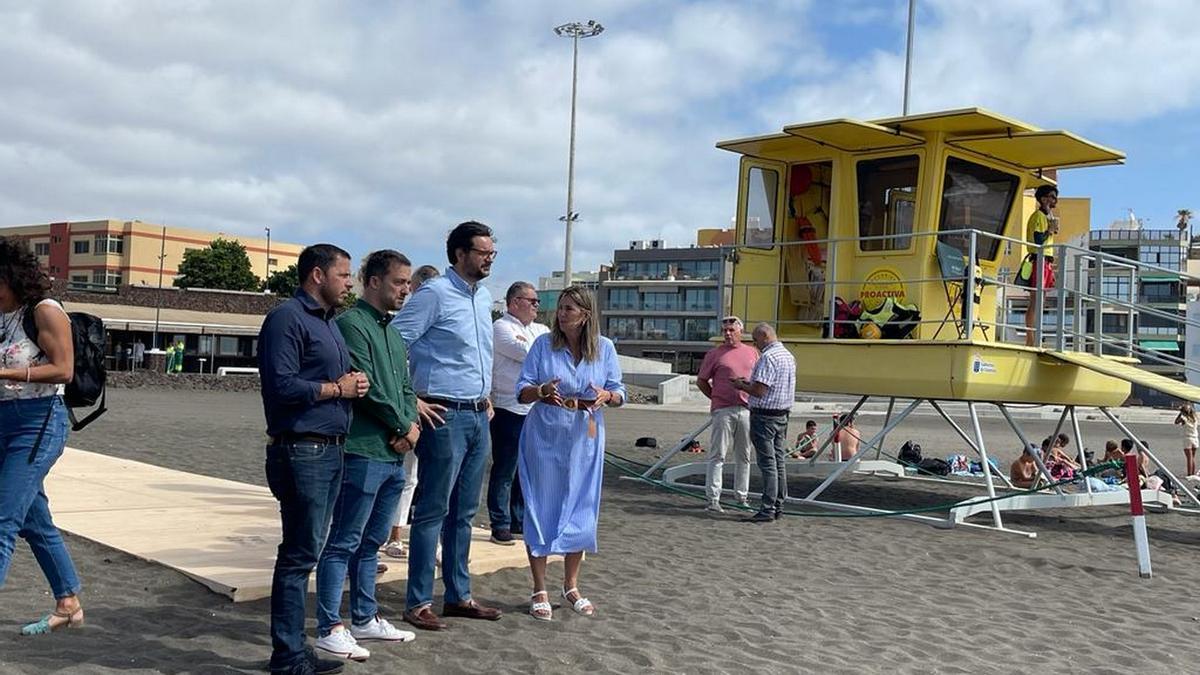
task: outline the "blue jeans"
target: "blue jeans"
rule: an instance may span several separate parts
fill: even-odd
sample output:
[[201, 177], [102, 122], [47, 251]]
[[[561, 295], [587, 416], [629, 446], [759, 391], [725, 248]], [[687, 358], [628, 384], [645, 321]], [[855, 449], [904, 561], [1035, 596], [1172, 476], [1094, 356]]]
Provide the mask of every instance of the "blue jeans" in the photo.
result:
[[763, 482], [761, 511], [776, 514], [782, 512], [787, 494], [786, 459], [788, 420], [788, 415], [767, 415], [757, 414], [752, 410], [750, 416], [750, 435], [755, 451], [757, 465], [760, 470]]
[[432, 603], [436, 547], [439, 535], [442, 540], [442, 575], [445, 588], [444, 602], [452, 605], [471, 599], [468, 563], [472, 520], [478, 508], [484, 466], [490, 450], [490, 439], [486, 412], [466, 410], [448, 410], [442, 413], [445, 423], [435, 428], [424, 427], [415, 450], [418, 455], [418, 476], [421, 493], [416, 502], [410, 533], [409, 568], [406, 609], [415, 609]]
[[340, 610], [344, 581], [350, 569], [350, 604], [352, 624], [363, 625], [379, 613], [375, 595], [379, 548], [387, 541], [396, 508], [405, 483], [403, 461], [384, 462], [346, 453], [341, 489], [334, 508], [331, 529], [317, 568], [318, 628], [322, 636], [341, 623]]
[[343, 464], [343, 446], [306, 441], [267, 446], [266, 475], [271, 492], [279, 502], [282, 525], [282, 540], [279, 546], [272, 579], [271, 618], [272, 654], [269, 665], [270, 669], [283, 669], [295, 665], [305, 658], [305, 602], [310, 574], [316, 565], [328, 532], [334, 504], [339, 493]]
[[505, 530], [520, 529], [523, 522], [524, 503], [519, 482], [516, 476], [520, 434], [526, 417], [497, 407], [490, 425], [492, 449], [492, 466], [489, 474], [487, 504], [491, 530]]
[[[18, 535], [27, 541], [57, 600], [76, 594], [81, 588], [75, 567], [59, 531], [53, 522], [43, 485], [45, 477], [64, 450], [67, 434], [67, 411], [59, 396], [0, 402], [0, 588], [4, 585]], [[44, 424], [45, 430], [35, 454], [30, 457]]]

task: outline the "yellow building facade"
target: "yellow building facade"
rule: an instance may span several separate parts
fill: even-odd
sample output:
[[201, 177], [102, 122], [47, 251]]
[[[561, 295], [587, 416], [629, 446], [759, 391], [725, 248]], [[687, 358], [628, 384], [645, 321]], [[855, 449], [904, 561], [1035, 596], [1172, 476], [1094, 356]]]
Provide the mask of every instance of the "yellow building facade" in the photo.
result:
[[264, 280], [269, 272], [281, 271], [297, 262], [302, 245], [259, 238], [128, 220], [103, 219], [99, 220], [49, 223], [2, 228], [0, 235], [25, 237], [53, 278], [64, 279], [75, 285], [96, 285], [110, 287], [122, 285], [158, 286], [162, 255], [162, 286], [171, 287], [186, 251], [206, 248], [214, 240], [219, 238], [236, 241], [245, 246], [253, 273]]

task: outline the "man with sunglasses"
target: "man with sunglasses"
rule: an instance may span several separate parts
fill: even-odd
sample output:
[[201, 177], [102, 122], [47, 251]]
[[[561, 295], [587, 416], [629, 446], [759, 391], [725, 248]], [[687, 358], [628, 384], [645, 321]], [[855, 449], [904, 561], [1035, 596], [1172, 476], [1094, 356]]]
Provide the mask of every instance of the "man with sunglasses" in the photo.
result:
[[416, 502], [411, 530], [405, 621], [423, 630], [444, 630], [447, 626], [432, 609], [437, 543], [441, 537], [444, 592], [442, 616], [492, 620], [500, 619], [501, 610], [483, 606], [472, 598], [468, 565], [472, 522], [478, 507], [484, 466], [490, 451], [490, 434], [493, 345], [490, 292], [481, 282], [488, 276], [497, 253], [490, 227], [470, 220], [456, 226], [447, 237], [446, 251], [450, 265], [442, 276], [427, 281], [408, 300], [393, 321], [409, 349], [413, 388], [418, 398], [418, 414], [424, 422], [416, 448], [421, 495]]
[[506, 294], [506, 312], [493, 325], [494, 354], [492, 399], [496, 409], [490, 425], [492, 442], [492, 467], [489, 475], [487, 505], [490, 519], [491, 541], [503, 545], [515, 545], [514, 534], [523, 531], [523, 500], [518, 482], [515, 478], [520, 435], [526, 417], [533, 404], [519, 404], [516, 394], [516, 385], [525, 359], [535, 339], [550, 330], [548, 326], [535, 322], [540, 303], [536, 290], [529, 282], [517, 281], [510, 286]]

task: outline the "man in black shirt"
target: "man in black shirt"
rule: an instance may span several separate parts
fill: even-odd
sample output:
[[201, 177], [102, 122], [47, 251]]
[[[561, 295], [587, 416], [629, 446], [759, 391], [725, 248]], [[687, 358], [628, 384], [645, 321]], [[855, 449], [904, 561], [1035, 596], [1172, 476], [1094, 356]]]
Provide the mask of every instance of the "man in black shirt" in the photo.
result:
[[261, 387], [269, 441], [266, 452], [266, 472], [270, 489], [280, 504], [282, 535], [274, 570], [271, 600], [271, 630], [273, 650], [269, 666], [272, 673], [305, 674], [341, 672], [342, 664], [337, 661], [318, 660], [304, 638], [305, 600], [309, 578], [324, 545], [341, 480], [344, 444], [351, 417], [351, 399], [362, 397], [370, 386], [364, 374], [352, 370], [346, 345], [332, 318], [352, 287], [349, 253], [335, 246], [320, 244], [304, 248], [297, 263], [301, 286], [296, 295], [268, 313], [259, 335], [258, 354]]

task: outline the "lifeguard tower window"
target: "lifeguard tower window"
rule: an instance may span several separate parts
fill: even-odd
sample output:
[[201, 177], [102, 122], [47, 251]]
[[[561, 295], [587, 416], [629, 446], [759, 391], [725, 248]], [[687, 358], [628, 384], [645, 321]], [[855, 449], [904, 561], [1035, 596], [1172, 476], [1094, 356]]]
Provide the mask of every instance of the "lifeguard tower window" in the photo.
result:
[[873, 239], [860, 240], [860, 251], [907, 250], [911, 245], [911, 236], [913, 229], [919, 169], [919, 157], [915, 155], [900, 156], [860, 161], [857, 165], [859, 237], [882, 237]]
[[[1017, 176], [954, 157], [948, 157], [944, 180], [939, 232], [973, 229], [990, 234], [1001, 234], [1018, 190], [1019, 180]], [[1001, 240], [993, 237], [978, 237], [976, 246], [978, 259], [995, 260], [999, 251]], [[961, 234], [939, 236], [939, 240], [956, 248], [965, 255], [969, 248], [968, 236]]]
[[779, 173], [773, 170], [756, 167], [751, 167], [748, 174], [744, 230], [744, 244], [758, 248], [771, 248], [774, 240], [776, 210], [779, 182]]

